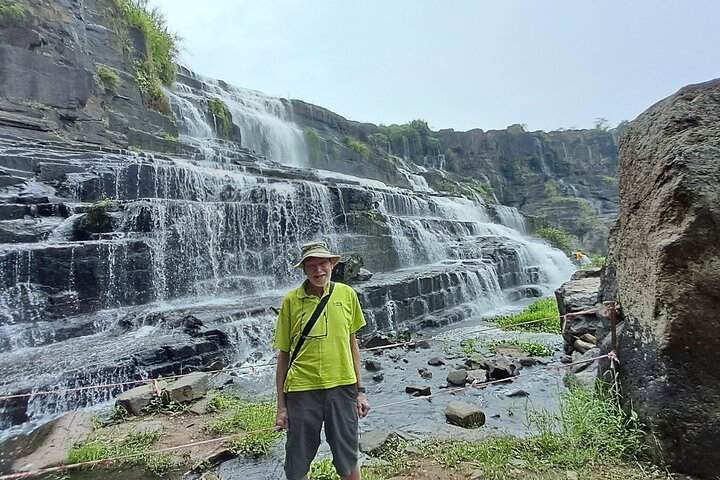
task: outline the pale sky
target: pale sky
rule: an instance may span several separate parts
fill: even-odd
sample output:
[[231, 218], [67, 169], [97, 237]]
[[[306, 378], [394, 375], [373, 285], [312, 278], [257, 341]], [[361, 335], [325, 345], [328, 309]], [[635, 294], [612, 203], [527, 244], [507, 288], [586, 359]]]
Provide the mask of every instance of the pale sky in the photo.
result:
[[149, 0], [164, 13], [170, 29], [184, 38], [181, 61], [197, 73], [275, 96], [297, 98], [329, 109], [351, 120], [381, 124], [404, 123], [417, 118], [426, 120], [433, 130], [502, 129], [514, 123], [527, 124], [529, 130], [554, 130], [560, 128], [591, 128], [598, 117], [606, 118], [612, 126], [623, 120], [631, 120], [650, 106], [685, 85], [720, 78], [720, 1], [714, 0], [414, 0]]

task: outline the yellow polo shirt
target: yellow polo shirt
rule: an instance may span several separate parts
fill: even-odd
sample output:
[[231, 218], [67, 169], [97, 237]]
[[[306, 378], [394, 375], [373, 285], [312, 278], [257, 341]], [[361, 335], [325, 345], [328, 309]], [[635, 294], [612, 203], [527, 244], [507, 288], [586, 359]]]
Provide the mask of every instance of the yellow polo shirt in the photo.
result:
[[[336, 282], [332, 296], [310, 332], [286, 376], [284, 387], [285, 392], [325, 389], [357, 383], [350, 344], [350, 335], [356, 332], [366, 324], [356, 292], [350, 286]], [[284, 297], [278, 317], [273, 346], [281, 351], [292, 353], [302, 332], [321, 299], [305, 292], [306, 280], [301, 286], [291, 291]], [[329, 292], [328, 286], [323, 296], [327, 296]]]

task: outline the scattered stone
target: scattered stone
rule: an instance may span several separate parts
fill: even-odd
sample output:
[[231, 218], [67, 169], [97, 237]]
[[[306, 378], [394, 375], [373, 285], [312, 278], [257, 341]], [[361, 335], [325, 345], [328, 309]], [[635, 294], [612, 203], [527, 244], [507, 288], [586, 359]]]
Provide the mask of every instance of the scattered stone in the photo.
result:
[[364, 342], [363, 347], [368, 348], [380, 347], [390, 345], [393, 343], [386, 337], [382, 335], [377, 335]]
[[384, 379], [384, 375], [383, 373], [380, 373], [373, 375], [372, 379], [377, 382], [382, 382]]
[[405, 392], [413, 395], [414, 396], [427, 396], [431, 395], [431, 388], [427, 386], [417, 385], [410, 385], [405, 387]]
[[521, 390], [517, 390], [508, 394], [507, 393], [507, 397], [526, 397], [530, 395], [527, 391], [520, 389]]
[[489, 366], [488, 373], [488, 378], [492, 380], [497, 380], [506, 379], [512, 377], [516, 375], [515, 371], [515, 367], [507, 359], [501, 358], [493, 360]]
[[489, 363], [487, 359], [481, 356], [475, 355], [477, 356], [473, 356], [465, 361], [465, 365], [472, 370], [482, 369], [487, 370], [489, 369]]
[[168, 388], [171, 400], [178, 402], [186, 402], [196, 400], [205, 396], [207, 392], [210, 375], [206, 373], [196, 372], [180, 378], [176, 381]]
[[595, 345], [597, 345], [597, 340], [595, 336], [589, 333], [585, 333], [579, 337], [579, 339], [585, 342]]
[[468, 370], [467, 373], [467, 382], [485, 382], [487, 379], [487, 370]]
[[477, 406], [461, 401], [453, 401], [448, 404], [445, 413], [446, 419], [451, 423], [464, 428], [477, 428], [485, 424], [485, 414]]
[[532, 357], [524, 357], [519, 360], [521, 366], [526, 367], [530, 367], [535, 366], [538, 362], [538, 360]]
[[496, 347], [497, 354], [507, 357], [523, 357], [528, 354], [520, 347], [513, 345], [503, 345], [501, 344]]
[[[150, 403], [152, 398], [156, 396], [156, 392], [153, 385], [148, 384], [137, 387], [124, 392], [116, 397], [116, 406], [123, 407], [127, 412], [137, 416], [142, 415], [142, 409]], [[161, 381], [162, 382], [157, 382], [160, 389], [165, 389], [167, 386], [167, 382]]]
[[379, 453], [387, 441], [397, 437], [395, 433], [386, 429], [377, 429], [362, 433], [360, 441], [360, 451], [361, 451], [369, 455], [375, 455]]
[[428, 365], [433, 366], [444, 366], [445, 364], [445, 362], [441, 359], [438, 357], [434, 357], [429, 360], [428, 361]]
[[428, 341], [424, 340], [422, 340], [415, 343], [415, 345], [416, 348], [426, 349], [430, 349], [431, 347]]
[[365, 365], [365, 369], [369, 371], [379, 371], [382, 367], [381, 368], [381, 364], [378, 360], [370, 359], [366, 359], [364, 365]]
[[484, 472], [481, 470], [475, 470], [469, 474], [468, 479], [471, 480], [480, 480], [484, 478], [485, 478]]
[[572, 363], [572, 357], [569, 355], [564, 355], [560, 358], [560, 362], [565, 364]]
[[419, 368], [418, 371], [421, 377], [428, 379], [432, 378], [433, 375], [432, 372], [425, 368]]
[[566, 479], [569, 480], [578, 480], [578, 474], [574, 471], [566, 471]]
[[578, 339], [573, 342], [573, 348], [577, 351], [581, 353], [585, 353], [586, 352], [596, 346], [595, 345], [591, 343]]
[[468, 378], [468, 374], [467, 370], [462, 369], [460, 370], [453, 370], [448, 373], [447, 378], [447, 383], [458, 386], [464, 386]]

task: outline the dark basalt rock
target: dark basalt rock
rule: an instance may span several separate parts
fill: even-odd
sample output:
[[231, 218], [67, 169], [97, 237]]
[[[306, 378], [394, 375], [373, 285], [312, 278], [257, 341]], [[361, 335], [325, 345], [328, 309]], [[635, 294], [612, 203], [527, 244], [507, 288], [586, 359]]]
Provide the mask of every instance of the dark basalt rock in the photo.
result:
[[657, 442], [657, 454], [670, 469], [710, 479], [720, 470], [720, 379], [720, 325], [716, 313], [720, 308], [720, 175], [720, 79], [689, 86], [650, 108], [631, 123], [620, 143], [620, 217], [611, 238], [611, 246], [602, 295], [605, 300], [620, 300], [625, 325], [619, 337], [619, 368], [624, 397], [648, 426]]

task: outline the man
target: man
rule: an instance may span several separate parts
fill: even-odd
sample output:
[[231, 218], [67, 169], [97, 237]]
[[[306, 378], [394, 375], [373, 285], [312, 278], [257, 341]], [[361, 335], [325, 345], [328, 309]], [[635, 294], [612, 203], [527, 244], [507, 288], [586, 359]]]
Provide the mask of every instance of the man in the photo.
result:
[[[287, 480], [305, 480], [320, 443], [320, 431], [323, 424], [327, 441], [332, 451], [335, 468], [343, 480], [357, 480], [361, 478], [358, 463], [358, 417], [365, 417], [370, 409], [360, 375], [360, 360], [356, 332], [366, 324], [356, 292], [347, 285], [330, 281], [332, 270], [341, 257], [331, 253], [325, 242], [313, 242], [302, 246], [301, 258], [296, 267], [302, 269], [307, 277], [301, 286], [289, 292], [284, 298], [278, 317], [273, 345], [278, 349], [276, 378], [277, 400], [276, 426], [287, 430], [285, 469]], [[325, 307], [319, 306], [326, 297]], [[311, 329], [303, 335], [309, 323]]]

